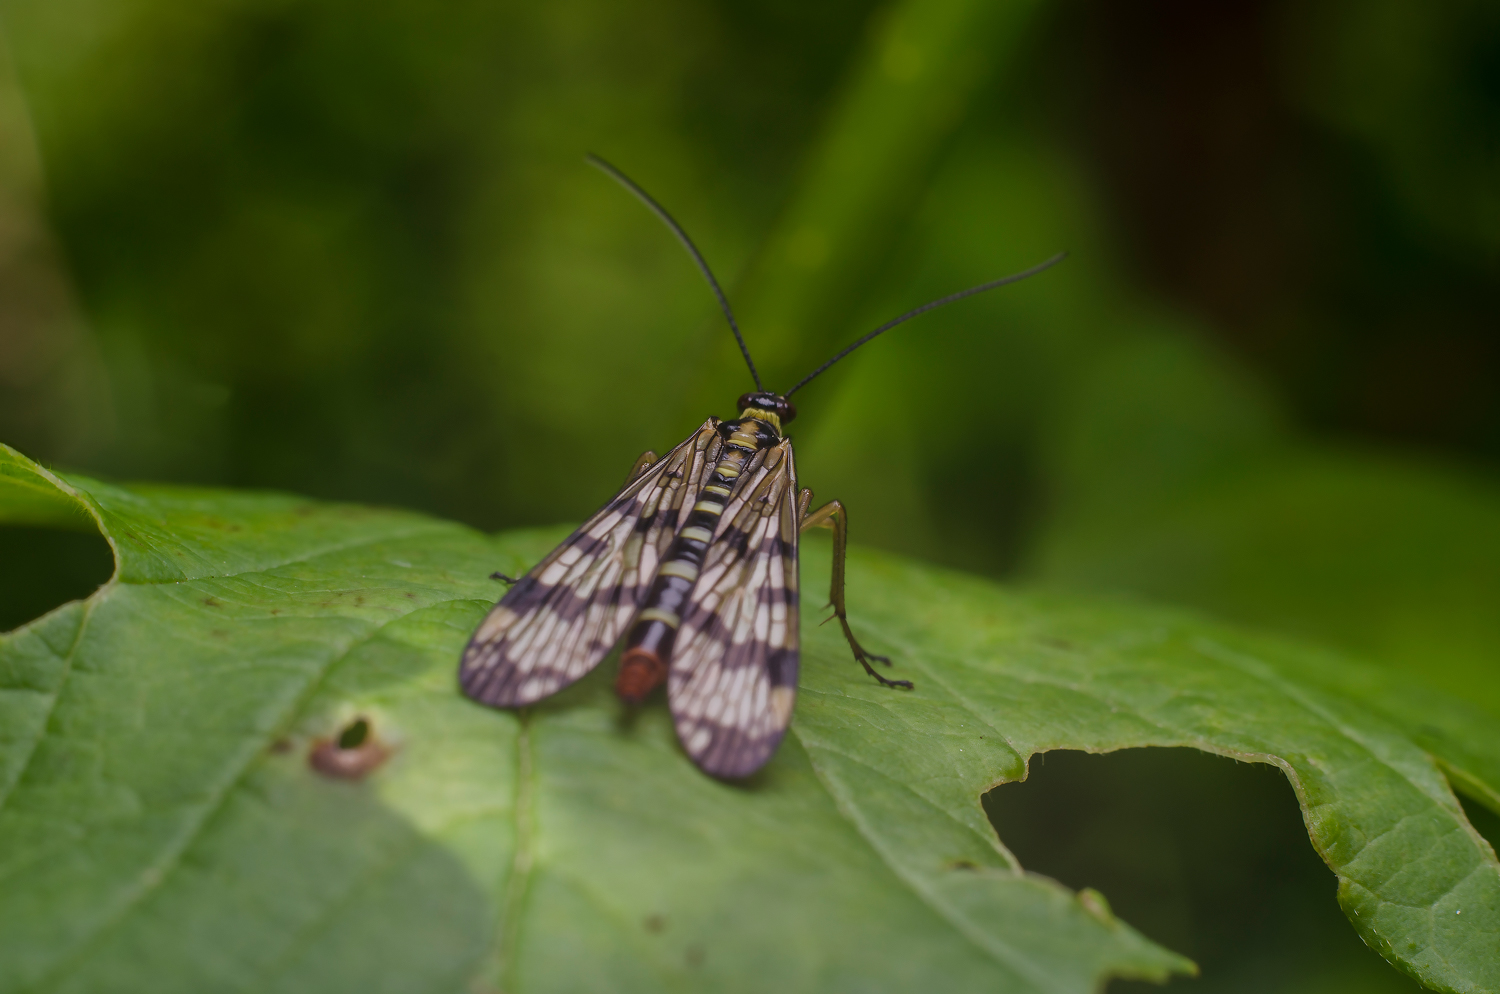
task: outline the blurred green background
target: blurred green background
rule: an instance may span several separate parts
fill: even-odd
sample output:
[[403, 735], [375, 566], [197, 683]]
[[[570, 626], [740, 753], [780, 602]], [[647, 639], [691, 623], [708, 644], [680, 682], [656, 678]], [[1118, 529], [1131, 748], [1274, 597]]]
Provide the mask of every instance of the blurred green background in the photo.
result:
[[[710, 413], [727, 416], [749, 380], [709, 293], [675, 242], [638, 204], [581, 160], [587, 150], [609, 157], [678, 215], [726, 285], [769, 386], [783, 389], [868, 328], [918, 303], [1070, 250], [1070, 261], [1034, 280], [927, 315], [875, 343], [796, 396], [802, 482], [850, 506], [854, 539], [1000, 578], [1151, 597], [1336, 646], [1500, 713], [1500, 7], [1471, 0], [1432, 6], [1372, 0], [1185, 2], [688, 2], [419, 3], [412, 0], [0, 0], [0, 438], [40, 460], [109, 477], [287, 489], [327, 498], [406, 505], [492, 529], [581, 519], [613, 491], [640, 450], [670, 446]], [[97, 550], [9, 529], [8, 627], [100, 575]], [[1314, 926], [1262, 938], [1304, 946], [1281, 960], [1291, 980], [1233, 988], [1235, 942], [1202, 939], [1200, 989], [1339, 989], [1340, 966], [1306, 966], [1322, 941]], [[1177, 893], [1179, 924], [1235, 936], [1223, 903], [1282, 902], [1293, 919], [1311, 898], [1240, 873], [1241, 886]], [[1214, 775], [1122, 758], [1117, 778], [1171, 781], [1152, 797], [1200, 795]], [[1095, 794], [1089, 772], [1060, 777], [1115, 836], [1168, 844]], [[1284, 783], [1275, 804], [1248, 791], [1212, 793], [1218, 818], [1296, 817]], [[1077, 886], [1059, 833], [1042, 831], [1026, 864]], [[1128, 918], [1151, 919], [1149, 887], [1132, 918], [1129, 880], [1104, 890]], [[1305, 890], [1332, 908], [1332, 877], [1313, 862]], [[1079, 812], [1033, 802], [1033, 828]]]

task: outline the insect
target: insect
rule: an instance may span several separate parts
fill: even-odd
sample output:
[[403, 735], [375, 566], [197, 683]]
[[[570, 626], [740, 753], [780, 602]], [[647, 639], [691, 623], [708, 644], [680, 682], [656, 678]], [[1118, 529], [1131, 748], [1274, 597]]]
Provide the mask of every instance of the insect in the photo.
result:
[[830, 604], [856, 660], [883, 687], [913, 689], [910, 681], [886, 678], [871, 664], [891, 662], [864, 649], [849, 625], [843, 591], [848, 514], [837, 499], [811, 511], [812, 491], [799, 488], [788, 424], [797, 414], [791, 396], [851, 352], [893, 327], [929, 310], [1034, 275], [1063, 259], [1062, 253], [1028, 270], [940, 298], [888, 322], [856, 341], [782, 393], [765, 390], [728, 301], [703, 257], [677, 222], [641, 188], [606, 161], [590, 155], [589, 161], [620, 183], [662, 220], [686, 249], [712, 289], [744, 356], [756, 389], [739, 397], [737, 419], [710, 418], [662, 458], [648, 451], [638, 459], [623, 488], [594, 515], [511, 587], [479, 625], [462, 655], [458, 679], [465, 693], [477, 702], [504, 708], [524, 707], [561, 690], [590, 672], [624, 636], [616, 692], [626, 702], [637, 705], [664, 680], [679, 742], [698, 767], [716, 777], [740, 778], [756, 771], [772, 757], [788, 726], [795, 700], [799, 661], [798, 541], [800, 533], [816, 526], [833, 529], [833, 556]]

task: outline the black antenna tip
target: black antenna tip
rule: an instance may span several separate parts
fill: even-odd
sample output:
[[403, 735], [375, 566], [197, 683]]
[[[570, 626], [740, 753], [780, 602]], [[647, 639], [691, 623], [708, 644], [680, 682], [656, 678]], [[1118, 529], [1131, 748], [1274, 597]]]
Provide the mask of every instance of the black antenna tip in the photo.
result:
[[964, 298], [1020, 281], [1040, 273], [1065, 259], [1069, 252], [1063, 251], [1041, 263], [1020, 272], [951, 294], [918, 307], [890, 321], [857, 340], [809, 374], [781, 396], [788, 398], [816, 377], [855, 350], [884, 332], [921, 314]]
[[585, 161], [609, 175], [635, 196], [669, 228], [686, 250], [708, 283], [717, 300], [734, 336], [754, 381], [757, 391], [763, 391], [762, 383], [728, 301], [706, 261], [683, 229], [668, 212], [638, 185], [617, 168], [601, 157], [592, 153], [586, 153]]

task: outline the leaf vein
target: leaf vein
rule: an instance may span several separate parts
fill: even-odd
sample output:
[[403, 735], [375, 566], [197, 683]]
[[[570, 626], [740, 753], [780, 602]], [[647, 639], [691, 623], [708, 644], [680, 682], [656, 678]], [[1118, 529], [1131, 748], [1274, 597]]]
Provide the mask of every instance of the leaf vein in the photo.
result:
[[0, 789], [0, 811], [4, 808], [29, 767], [42, 741], [47, 736], [47, 729], [62, 693], [72, 675], [74, 658], [90, 621], [95, 603], [114, 584], [112, 579], [83, 602], [82, 615], [79, 620], [77, 630], [66, 654], [63, 658], [64, 666], [62, 677], [55, 690], [51, 692], [46, 711], [27, 752], [11, 780]]

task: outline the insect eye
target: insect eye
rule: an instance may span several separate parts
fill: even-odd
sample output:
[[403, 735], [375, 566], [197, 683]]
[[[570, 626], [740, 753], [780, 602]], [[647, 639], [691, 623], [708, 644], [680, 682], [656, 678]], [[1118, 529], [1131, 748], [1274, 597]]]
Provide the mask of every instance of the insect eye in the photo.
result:
[[778, 404], [779, 409], [778, 414], [782, 423], [785, 424], [795, 419], [797, 412], [794, 404], [786, 400], [780, 400]]
[[754, 394], [750, 393], [746, 393], [741, 396], [737, 402], [737, 405], [740, 410], [743, 410], [749, 406]]

